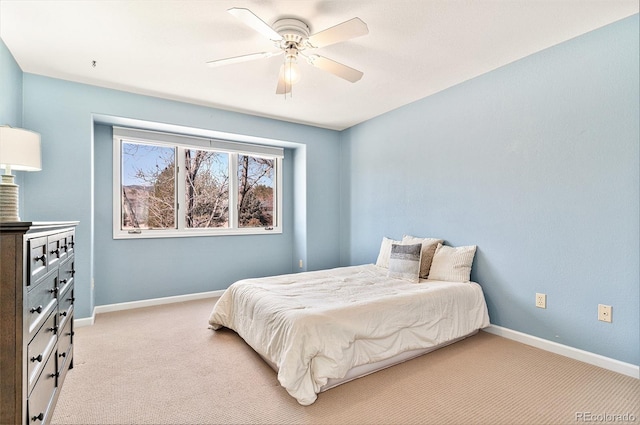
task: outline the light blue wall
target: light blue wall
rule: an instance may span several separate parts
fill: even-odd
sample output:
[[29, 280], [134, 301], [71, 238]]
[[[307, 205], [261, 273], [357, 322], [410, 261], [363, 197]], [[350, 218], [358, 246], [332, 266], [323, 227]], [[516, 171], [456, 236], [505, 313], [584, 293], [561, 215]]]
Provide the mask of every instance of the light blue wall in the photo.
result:
[[[639, 28], [637, 15], [534, 55], [347, 130], [343, 134], [343, 227], [341, 260], [344, 265], [374, 262], [383, 236], [401, 238], [404, 233], [425, 237], [441, 237], [450, 245], [479, 245], [471, 276], [484, 287], [493, 324], [634, 364], [640, 364], [639, 223]], [[613, 323], [597, 322], [597, 304], [613, 305]], [[547, 293], [547, 309], [534, 307], [535, 292]]]
[[[332, 131], [80, 84], [24, 73], [24, 125], [43, 134], [43, 171], [25, 176], [25, 183], [29, 188], [25, 201], [32, 220], [79, 220], [78, 237], [76, 294], [78, 318], [90, 316], [94, 306], [129, 301], [223, 289], [239, 278], [297, 271], [298, 254], [305, 254], [305, 268], [309, 270], [338, 266], [339, 199], [335, 194], [339, 192], [339, 132]], [[292, 175], [297, 172], [306, 178], [306, 186], [296, 189], [304, 195], [301, 206], [291, 199], [284, 205], [290, 220], [282, 235], [131, 240], [111, 240], [111, 190], [105, 192], [110, 171], [111, 153], [110, 128], [103, 125], [110, 117], [116, 122], [120, 118], [252, 136], [284, 141], [303, 153], [288, 154], [285, 160], [289, 181], [285, 183], [288, 195], [293, 192]], [[292, 220], [327, 224], [321, 231], [300, 225]], [[306, 235], [293, 235], [293, 229]], [[90, 284], [95, 279], [95, 292]], [[296, 246], [301, 241], [308, 245]]]
[[9, 125], [13, 127], [20, 127], [22, 123], [22, 72], [12, 55], [8, 50], [2, 39], [0, 39], [0, 125]]
[[[22, 127], [22, 101], [23, 73], [1, 38], [0, 40], [0, 125], [8, 125], [12, 127]], [[14, 171], [15, 182], [19, 187], [20, 193], [24, 193], [26, 189], [23, 186], [22, 176], [25, 172]], [[19, 215], [24, 221], [25, 213], [25, 209], [22, 195], [19, 199]]]

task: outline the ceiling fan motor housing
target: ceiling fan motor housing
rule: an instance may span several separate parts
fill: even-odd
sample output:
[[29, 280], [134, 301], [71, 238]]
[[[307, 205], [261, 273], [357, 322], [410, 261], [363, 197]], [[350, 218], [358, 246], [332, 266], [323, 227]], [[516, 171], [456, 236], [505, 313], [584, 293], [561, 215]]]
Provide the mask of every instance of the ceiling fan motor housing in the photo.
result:
[[303, 41], [309, 37], [310, 30], [307, 24], [300, 20], [292, 18], [285, 18], [277, 21], [273, 24], [273, 28], [277, 33], [281, 35], [283, 39], [281, 43], [283, 48], [291, 47], [292, 43], [297, 48], [303, 47]]

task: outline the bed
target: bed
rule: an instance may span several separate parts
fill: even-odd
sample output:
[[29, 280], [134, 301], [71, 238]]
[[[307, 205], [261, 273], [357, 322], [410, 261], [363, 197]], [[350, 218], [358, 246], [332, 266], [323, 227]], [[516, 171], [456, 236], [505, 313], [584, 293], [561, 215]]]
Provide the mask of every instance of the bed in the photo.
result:
[[[209, 319], [210, 328], [217, 330], [224, 327], [236, 331], [276, 372], [280, 383], [302, 406], [314, 403], [319, 393], [342, 383], [412, 358], [470, 336], [490, 323], [481, 286], [476, 282], [424, 279], [424, 251], [417, 257], [423, 268], [413, 280], [393, 275], [393, 259], [385, 264], [389, 244], [389, 257], [393, 258], [393, 252], [403, 241], [386, 244], [384, 238], [377, 264], [370, 264], [260, 278], [239, 280], [229, 287], [215, 304]], [[429, 262], [438, 260], [432, 250]], [[403, 252], [401, 258], [406, 264], [408, 256]]]

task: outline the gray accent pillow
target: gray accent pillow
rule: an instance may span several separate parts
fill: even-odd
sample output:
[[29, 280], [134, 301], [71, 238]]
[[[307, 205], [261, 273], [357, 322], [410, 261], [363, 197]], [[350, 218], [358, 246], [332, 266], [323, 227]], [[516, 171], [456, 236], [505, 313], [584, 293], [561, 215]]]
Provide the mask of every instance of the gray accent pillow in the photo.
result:
[[408, 245], [398, 244], [392, 244], [391, 251], [389, 259], [388, 276], [394, 278], [404, 279], [413, 283], [418, 283], [420, 278], [420, 268], [421, 262], [422, 244], [417, 244]]

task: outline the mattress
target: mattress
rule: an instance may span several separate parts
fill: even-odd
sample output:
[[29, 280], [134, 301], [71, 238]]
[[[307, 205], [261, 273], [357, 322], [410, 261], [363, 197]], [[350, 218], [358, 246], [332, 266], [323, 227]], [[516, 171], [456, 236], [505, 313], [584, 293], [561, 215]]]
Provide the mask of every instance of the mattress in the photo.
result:
[[241, 280], [231, 285], [216, 303], [210, 316], [209, 323], [212, 329], [228, 328], [234, 330], [262, 357], [277, 371], [280, 384], [302, 405], [312, 404], [321, 391], [346, 380], [353, 379], [363, 372], [352, 372], [361, 369], [367, 373], [404, 356], [414, 357], [429, 349], [433, 349], [464, 337], [490, 324], [483, 293], [480, 285], [474, 282], [452, 282], [425, 280], [415, 283], [387, 277], [387, 269], [370, 264], [317, 271], [261, 278]]

